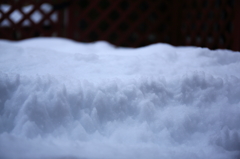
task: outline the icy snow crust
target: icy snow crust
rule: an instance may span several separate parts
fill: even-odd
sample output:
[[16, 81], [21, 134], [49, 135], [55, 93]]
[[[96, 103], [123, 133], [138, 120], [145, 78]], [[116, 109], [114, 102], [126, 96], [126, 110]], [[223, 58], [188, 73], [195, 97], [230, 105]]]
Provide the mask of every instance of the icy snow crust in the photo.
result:
[[123, 48], [116, 48], [105, 42], [90, 43], [86, 44], [58, 38], [39, 38], [15, 42], [0, 40], [0, 159], [48, 159], [52, 158], [57, 159], [69, 158], [74, 159], [154, 159], [204, 159], [208, 158], [215, 159], [240, 159], [240, 53], [224, 50], [211, 51], [205, 48], [183, 47], [175, 47], [165, 44], [157, 44], [137, 49]]

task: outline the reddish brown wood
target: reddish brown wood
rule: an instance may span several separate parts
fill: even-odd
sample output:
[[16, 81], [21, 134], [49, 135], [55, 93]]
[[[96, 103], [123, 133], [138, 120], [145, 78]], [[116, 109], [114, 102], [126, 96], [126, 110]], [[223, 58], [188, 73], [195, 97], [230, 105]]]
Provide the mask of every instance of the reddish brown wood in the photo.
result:
[[[83, 18], [87, 17], [87, 13], [92, 9], [98, 5], [96, 4], [100, 1], [98, 0], [91, 1], [90, 5], [84, 10], [82, 10], [79, 8], [78, 1], [74, 0], [76, 1], [72, 1], [71, 5], [68, 10], [68, 21], [69, 19], [67, 26], [70, 26], [68, 27], [67, 28], [68, 32], [70, 35], [66, 36], [72, 39], [77, 39], [73, 37], [75, 36], [74, 35], [76, 31], [77, 33], [78, 29], [78, 23], [80, 19], [85, 19]], [[75, 15], [75, 13], [76, 11], [78, 11], [81, 13], [77, 15]], [[78, 38], [77, 40], [79, 40]]]
[[131, 24], [129, 29], [123, 34], [121, 35], [119, 40], [118, 40], [116, 44], [119, 45], [121, 45], [122, 42], [126, 40], [129, 35], [138, 27], [136, 26], [139, 26], [141, 22], [146, 20], [146, 19], [152, 11], [152, 9], [153, 11], [156, 7], [160, 2], [159, 0], [155, 5], [151, 5], [150, 7], [145, 13], [141, 14], [141, 19], [137, 21], [136, 22]]
[[239, 0], [235, 0], [234, 9], [235, 13], [234, 11], [235, 15], [234, 13], [234, 29], [232, 37], [233, 37], [233, 45], [232, 49], [238, 51], [240, 51], [240, 2]]
[[141, 1], [136, 1], [132, 4], [134, 5], [131, 5], [129, 9], [122, 14], [119, 20], [109, 27], [111, 28], [109, 29], [105, 32], [101, 38], [102, 39], [104, 40], [108, 38], [106, 37], [110, 36], [108, 35], [115, 31], [117, 30], [117, 28], [121, 22], [123, 22], [132, 11], [132, 9], [133, 11], [136, 7], [140, 2]]
[[[58, 14], [59, 15], [56, 11], [52, 10], [48, 13], [43, 12], [40, 7], [43, 3], [53, 4], [51, 0], [45, 0], [39, 1], [31, 0], [27, 0], [17, 1], [12, 0], [8, 1], [5, 1], [0, 4], [6, 4], [11, 5], [11, 9], [6, 13], [2, 12], [1, 10], [2, 15], [0, 20], [1, 24], [4, 20], [8, 20], [10, 22], [10, 26], [0, 26], [0, 38], [4, 38], [14, 40], [18, 40], [32, 37], [37, 36], [51, 36], [55, 34], [56, 35], [60, 36], [59, 31], [59, 20], [55, 22], [51, 20], [50, 16], [54, 13]], [[11, 20], [10, 15], [17, 10], [18, 10], [21, 15], [22, 13], [22, 19], [16, 23]], [[38, 11], [41, 15], [42, 13], [42, 19], [37, 23], [34, 22], [31, 18], [32, 14], [36, 11]], [[30, 12], [26, 13], [22, 12], [22, 7], [27, 6], [25, 5], [32, 4], [33, 6], [32, 10]], [[24, 26], [23, 23], [26, 19], [30, 22], [30, 26]], [[45, 21], [48, 21], [50, 23], [48, 25], [44, 24]]]
[[117, 5], [118, 4], [120, 0], [116, 0], [114, 1], [110, 1], [113, 2], [110, 7], [100, 15], [100, 17], [94, 21], [94, 23], [86, 30], [88, 31], [83, 32], [81, 36], [80, 34], [80, 41], [86, 39], [86, 37], [90, 32], [94, 30], [98, 30], [97, 26], [103, 19], [107, 17], [110, 12], [115, 9], [116, 9]]

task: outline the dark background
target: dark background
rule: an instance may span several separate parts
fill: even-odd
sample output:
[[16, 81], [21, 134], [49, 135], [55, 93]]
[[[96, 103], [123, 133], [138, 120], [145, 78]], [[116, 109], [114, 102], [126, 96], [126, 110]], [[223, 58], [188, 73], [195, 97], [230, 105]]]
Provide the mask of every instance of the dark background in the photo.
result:
[[[211, 49], [228, 49], [240, 51], [240, 0], [0, 0], [0, 5], [11, 5], [11, 9], [6, 12], [0, 9], [0, 39], [20, 40], [33, 37], [46, 37], [51, 36], [64, 37], [83, 42], [90, 42], [100, 40], [105, 40], [117, 46], [138, 47], [160, 42], [167, 43], [177, 46], [194, 46], [207, 47]], [[23, 17], [17, 22], [13, 21], [11, 17], [16, 10]], [[37, 12], [42, 15], [41, 19], [37, 22], [31, 18]], [[52, 6], [50, 11], [46, 12], [42, 8], [43, 4], [49, 4]], [[27, 13], [23, 12], [23, 8], [33, 4], [32, 10]], [[4, 21], [8, 21], [9, 25], [3, 25]], [[28, 21], [28, 25], [24, 25], [24, 21]], [[53, 13], [57, 19], [52, 19]]]

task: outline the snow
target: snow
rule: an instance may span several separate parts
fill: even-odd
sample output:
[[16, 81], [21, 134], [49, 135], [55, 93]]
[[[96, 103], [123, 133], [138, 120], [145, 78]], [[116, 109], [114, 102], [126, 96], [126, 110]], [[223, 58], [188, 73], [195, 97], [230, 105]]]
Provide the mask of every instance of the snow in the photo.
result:
[[16, 42], [4, 40], [0, 40], [0, 158], [7, 159], [48, 159], [52, 158], [57, 159], [69, 158], [74, 159], [109, 159], [113, 158], [126, 159], [184, 159], [188, 158], [195, 159], [240, 159], [240, 53], [227, 50], [210, 50], [206, 48], [190, 47], [176, 47], [166, 44], [155, 44], [137, 49], [116, 47], [102, 41], [91, 43], [81, 43], [66, 39], [58, 38], [34, 38]]

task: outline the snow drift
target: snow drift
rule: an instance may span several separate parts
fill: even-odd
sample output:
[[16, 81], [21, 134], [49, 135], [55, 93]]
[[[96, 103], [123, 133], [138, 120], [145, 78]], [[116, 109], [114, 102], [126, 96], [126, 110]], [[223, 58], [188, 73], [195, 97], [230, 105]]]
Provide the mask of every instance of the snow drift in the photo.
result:
[[0, 40], [0, 158], [9, 159], [19, 158], [24, 159], [40, 158], [103, 159], [109, 158], [130, 159], [157, 159], [161, 158], [166, 159], [182, 158], [203, 159], [207, 158], [218, 159], [236, 159], [240, 158], [240, 60], [240, 53], [226, 50], [220, 50], [212, 51], [205, 48], [185, 47], [175, 47], [165, 44], [156, 44], [138, 49], [122, 48], [117, 48], [105, 42], [90, 43], [86, 44], [58, 38], [38, 38], [15, 42]]

